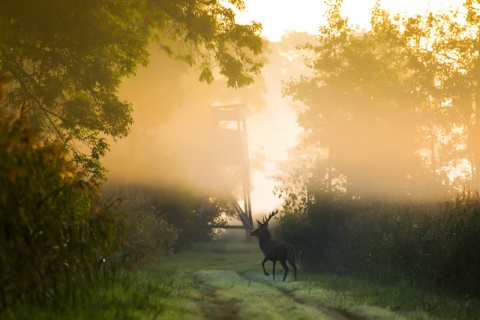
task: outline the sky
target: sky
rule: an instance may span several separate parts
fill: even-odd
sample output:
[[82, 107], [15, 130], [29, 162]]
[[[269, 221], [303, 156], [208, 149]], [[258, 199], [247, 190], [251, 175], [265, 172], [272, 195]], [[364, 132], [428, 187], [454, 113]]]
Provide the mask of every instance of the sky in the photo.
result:
[[[238, 21], [242, 23], [246, 23], [252, 20], [263, 23], [263, 34], [271, 41], [279, 41], [283, 33], [289, 30], [304, 31], [315, 34], [323, 17], [325, 5], [323, 0], [244, 0], [247, 9], [238, 15]], [[381, 0], [380, 3], [383, 8], [387, 8], [393, 12], [405, 12], [411, 14], [423, 14], [429, 10], [434, 11], [447, 9], [452, 5], [457, 6], [463, 2], [463, 0]], [[368, 27], [370, 10], [374, 6], [375, 0], [344, 0], [343, 8], [343, 12], [353, 24]]]

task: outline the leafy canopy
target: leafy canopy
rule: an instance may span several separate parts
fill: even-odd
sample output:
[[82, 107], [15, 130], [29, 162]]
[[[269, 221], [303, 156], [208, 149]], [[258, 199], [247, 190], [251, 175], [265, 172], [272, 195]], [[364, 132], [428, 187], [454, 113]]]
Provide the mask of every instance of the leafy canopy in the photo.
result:
[[220, 74], [226, 76], [230, 87], [241, 87], [251, 84], [255, 75], [259, 73], [262, 63], [254, 58], [262, 52], [262, 42], [259, 36], [261, 24], [240, 25], [235, 22], [235, 9], [240, 10], [245, 7], [241, 0], [232, 0], [227, 3], [215, 1], [180, 0], [127, 0], [121, 1], [99, 0], [75, 0], [71, 1], [55, 0], [42, 1], [30, 0], [5, 0], [0, 3], [0, 76], [8, 78], [8, 95], [3, 104], [6, 108], [15, 109], [27, 101], [30, 107], [31, 122], [43, 132], [43, 139], [59, 139], [70, 146], [75, 155], [75, 160], [97, 176], [103, 176], [103, 170], [99, 161], [108, 149], [107, 136], [117, 139], [127, 135], [133, 120], [131, 115], [132, 107], [128, 102], [118, 100], [117, 89], [122, 79], [134, 73], [137, 66], [148, 64], [148, 45], [154, 41], [172, 57], [184, 60], [200, 69], [200, 80], [209, 83], [214, 80], [214, 68], [218, 67]]
[[[445, 192], [450, 178], [446, 175], [457, 163], [468, 161], [473, 168], [478, 167], [478, 142], [473, 137], [480, 132], [478, 82], [480, 61], [478, 53], [480, 37], [478, 1], [466, 1], [462, 9], [455, 11], [412, 16], [392, 15], [377, 4], [372, 10], [370, 30], [362, 31], [352, 26], [341, 14], [342, 0], [329, 0], [326, 15], [326, 24], [320, 27], [315, 43], [300, 47], [308, 53], [304, 61], [311, 72], [287, 83], [284, 93], [305, 106], [298, 122], [308, 131], [308, 142], [325, 151], [313, 172], [312, 184], [323, 185], [322, 190], [330, 192], [337, 188], [351, 197], [377, 195], [379, 191], [389, 195], [415, 194], [425, 196], [434, 192]], [[455, 137], [455, 129], [463, 132]]]

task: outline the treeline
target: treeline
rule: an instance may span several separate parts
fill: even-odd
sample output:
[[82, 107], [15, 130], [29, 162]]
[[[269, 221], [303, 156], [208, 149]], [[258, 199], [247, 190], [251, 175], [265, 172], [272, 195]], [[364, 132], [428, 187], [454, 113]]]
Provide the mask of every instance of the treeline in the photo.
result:
[[466, 295], [480, 297], [480, 254], [480, 196], [466, 192], [454, 201], [436, 202], [394, 202], [378, 200], [353, 200], [323, 197], [316, 202], [311, 204], [305, 214], [288, 214], [283, 217], [277, 231], [279, 238], [290, 242], [298, 248], [302, 267], [326, 272], [364, 277], [384, 283], [407, 283], [428, 289], [452, 291]]

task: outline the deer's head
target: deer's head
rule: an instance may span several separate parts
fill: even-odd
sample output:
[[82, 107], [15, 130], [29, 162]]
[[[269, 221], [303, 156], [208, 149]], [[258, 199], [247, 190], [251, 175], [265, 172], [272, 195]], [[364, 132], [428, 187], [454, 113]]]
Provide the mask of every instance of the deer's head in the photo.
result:
[[268, 223], [271, 218], [275, 216], [278, 212], [278, 210], [276, 211], [272, 211], [269, 215], [268, 217], [264, 217], [262, 222], [261, 223], [258, 219], [257, 222], [258, 227], [256, 230], [252, 231], [250, 235], [253, 236], [259, 237], [259, 238], [263, 235], [268, 233], [269, 235], [268, 227]]

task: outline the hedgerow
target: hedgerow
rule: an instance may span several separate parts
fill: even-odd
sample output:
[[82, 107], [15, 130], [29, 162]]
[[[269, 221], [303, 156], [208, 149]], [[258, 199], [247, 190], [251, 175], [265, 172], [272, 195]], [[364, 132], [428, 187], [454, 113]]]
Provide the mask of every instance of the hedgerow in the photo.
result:
[[425, 288], [448, 290], [464, 294], [480, 296], [480, 219], [480, 197], [476, 194], [466, 193], [455, 200], [439, 203], [431, 202], [419, 203], [364, 200], [326, 199], [309, 205], [307, 211], [302, 214], [285, 214], [276, 232], [279, 238], [290, 242], [298, 248], [303, 267], [329, 272], [366, 277], [383, 282], [408, 282]]

